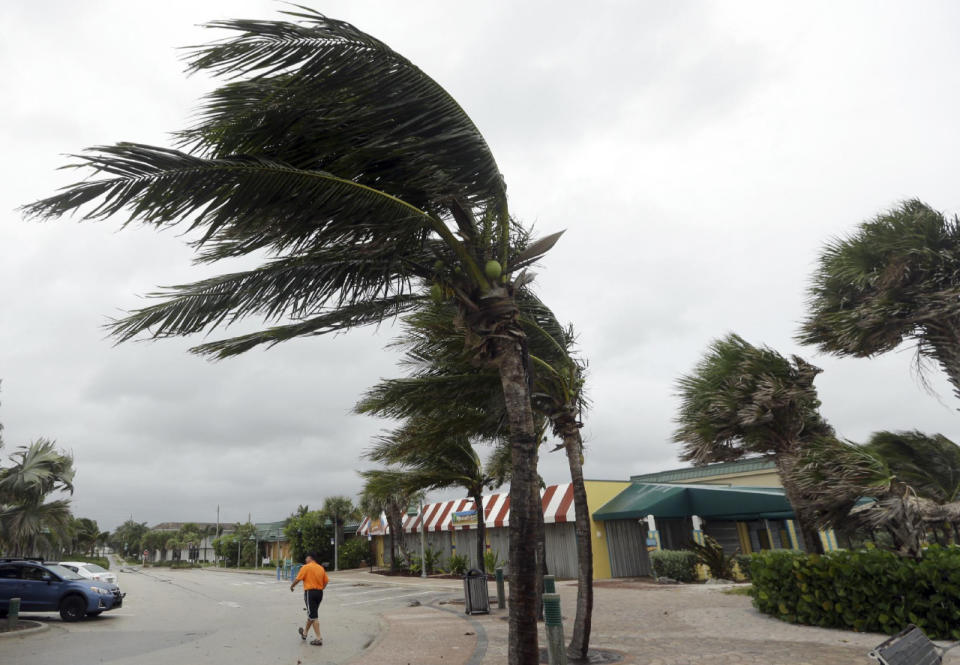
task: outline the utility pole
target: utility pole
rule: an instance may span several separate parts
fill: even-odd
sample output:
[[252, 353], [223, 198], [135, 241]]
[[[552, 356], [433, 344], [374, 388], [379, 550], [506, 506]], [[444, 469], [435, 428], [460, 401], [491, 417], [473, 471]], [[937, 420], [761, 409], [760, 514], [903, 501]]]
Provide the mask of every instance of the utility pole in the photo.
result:
[[420, 506], [421, 536], [421, 578], [427, 578], [427, 565], [425, 553], [426, 551], [426, 536], [425, 519], [423, 503], [421, 499]]

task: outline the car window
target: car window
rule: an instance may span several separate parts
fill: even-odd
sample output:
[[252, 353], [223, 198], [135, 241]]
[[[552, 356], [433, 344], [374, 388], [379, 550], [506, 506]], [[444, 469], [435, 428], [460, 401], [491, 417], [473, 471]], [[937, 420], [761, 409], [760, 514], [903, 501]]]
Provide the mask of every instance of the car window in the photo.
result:
[[20, 567], [11, 565], [4, 565], [0, 567], [0, 579], [20, 579]]
[[52, 578], [52, 574], [44, 568], [33, 566], [25, 566], [22, 570], [22, 578], [28, 580], [38, 580], [42, 581]]
[[74, 572], [78, 572], [78, 567], [76, 566], [64, 564], [58, 564]]
[[82, 580], [84, 578], [73, 571], [68, 569], [65, 567], [58, 564], [49, 564], [45, 567], [65, 580]]

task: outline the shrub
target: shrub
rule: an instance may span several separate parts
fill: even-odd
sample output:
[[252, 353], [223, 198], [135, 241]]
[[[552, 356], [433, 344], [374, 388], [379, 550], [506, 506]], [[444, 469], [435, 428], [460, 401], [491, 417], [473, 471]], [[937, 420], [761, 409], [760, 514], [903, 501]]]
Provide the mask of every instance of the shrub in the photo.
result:
[[430, 574], [440, 569], [441, 551], [428, 548], [425, 551], [425, 561], [427, 573]]
[[787, 551], [774, 551], [753, 555], [751, 565], [754, 604], [761, 611], [789, 622], [862, 631], [896, 633], [912, 622], [933, 639], [960, 639], [956, 618], [960, 612], [960, 549], [931, 546], [925, 551], [922, 559], [903, 558], [891, 552], [875, 549], [833, 552], [823, 555], [811, 555]]
[[706, 534], [704, 545], [691, 540], [690, 546], [697, 558], [698, 563], [702, 564], [708, 568], [710, 576], [714, 579], [730, 580], [733, 576], [733, 556], [727, 556], [722, 547], [715, 539]]
[[454, 575], [465, 575], [469, 564], [469, 562], [466, 556], [457, 554], [453, 554], [450, 558], [448, 562], [450, 573]]
[[745, 580], [750, 581], [751, 579], [751, 569], [752, 555], [746, 554], [736, 554], [733, 558], [736, 565], [739, 570], [740, 574]]
[[682, 582], [694, 582], [697, 578], [696, 570], [697, 558], [696, 553], [686, 550], [658, 550], [650, 553], [650, 560], [655, 577], [667, 577]]
[[348, 538], [340, 547], [338, 553], [338, 561], [340, 569], [345, 569], [356, 568], [360, 566], [361, 562], [368, 559], [370, 555], [370, 546], [367, 540], [361, 537]]
[[503, 562], [499, 559], [498, 552], [489, 548], [484, 554], [484, 566], [487, 573], [494, 574], [496, 569], [501, 566]]
[[168, 566], [172, 569], [200, 568], [201, 566], [199, 563], [195, 563], [188, 560], [174, 560], [169, 562]]

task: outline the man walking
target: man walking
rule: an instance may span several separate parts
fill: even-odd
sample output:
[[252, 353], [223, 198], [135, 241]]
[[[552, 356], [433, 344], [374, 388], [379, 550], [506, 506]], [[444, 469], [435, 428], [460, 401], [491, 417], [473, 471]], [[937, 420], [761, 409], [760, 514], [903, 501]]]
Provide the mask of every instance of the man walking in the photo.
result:
[[326, 571], [316, 560], [316, 554], [311, 552], [306, 557], [306, 563], [301, 568], [296, 578], [290, 586], [291, 593], [301, 580], [304, 584], [304, 599], [308, 612], [308, 617], [305, 627], [299, 627], [298, 631], [302, 640], [306, 640], [312, 624], [316, 637], [309, 644], [319, 646], [323, 643], [319, 627], [318, 614], [318, 609], [323, 597], [323, 590], [329, 581]]

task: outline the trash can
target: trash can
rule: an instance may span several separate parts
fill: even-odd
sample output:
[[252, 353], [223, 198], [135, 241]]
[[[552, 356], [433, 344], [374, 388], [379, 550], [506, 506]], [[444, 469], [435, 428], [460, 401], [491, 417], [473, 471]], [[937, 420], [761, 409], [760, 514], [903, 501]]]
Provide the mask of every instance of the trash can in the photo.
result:
[[465, 609], [466, 614], [490, 613], [490, 609], [486, 574], [482, 571], [477, 569], [470, 569], [464, 577]]

